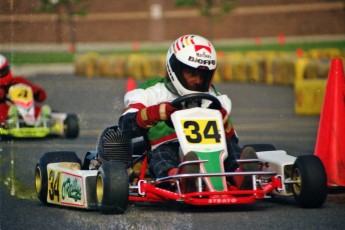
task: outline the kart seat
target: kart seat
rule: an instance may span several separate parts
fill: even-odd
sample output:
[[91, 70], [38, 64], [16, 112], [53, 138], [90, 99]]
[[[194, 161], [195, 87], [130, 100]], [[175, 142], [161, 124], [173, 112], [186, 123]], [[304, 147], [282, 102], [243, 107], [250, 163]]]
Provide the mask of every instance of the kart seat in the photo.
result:
[[79, 163], [71, 162], [62, 162], [64, 163], [59, 163], [59, 167], [65, 168], [73, 170], [80, 170], [81, 168], [80, 164]]

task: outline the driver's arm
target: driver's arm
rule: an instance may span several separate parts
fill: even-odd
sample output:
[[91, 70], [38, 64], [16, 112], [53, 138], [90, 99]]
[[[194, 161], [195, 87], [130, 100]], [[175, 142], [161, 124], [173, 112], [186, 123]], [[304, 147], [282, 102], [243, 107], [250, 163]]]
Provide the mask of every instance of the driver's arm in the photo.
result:
[[137, 114], [139, 112], [132, 112], [130, 113], [126, 113], [122, 115], [119, 119], [118, 128], [124, 133], [128, 134], [132, 138], [143, 136], [146, 134], [147, 131], [148, 130], [143, 128], [138, 125], [136, 120]]
[[119, 122], [119, 127], [121, 131], [127, 133], [133, 137], [137, 137], [145, 134], [147, 130], [153, 126], [158, 122], [170, 119], [170, 115], [177, 109], [170, 105], [170, 103], [164, 102], [159, 104], [141, 108], [140, 110], [132, 108], [129, 110], [137, 110], [137, 112], [129, 112], [125, 113], [120, 117]]
[[[143, 89], [137, 89], [126, 93], [124, 103], [127, 109], [125, 113], [120, 117], [118, 126], [122, 131], [127, 133], [133, 137], [136, 137], [144, 135], [148, 129], [155, 125], [157, 122], [162, 121], [169, 119], [171, 114], [177, 110], [168, 102], [154, 102]], [[156, 103], [158, 104], [151, 104]]]
[[233, 123], [230, 114], [231, 114], [232, 104], [230, 98], [226, 95], [218, 95], [217, 97], [220, 102], [222, 106], [222, 108], [220, 111], [222, 115], [223, 119], [225, 134], [227, 139], [231, 139], [238, 143], [238, 138], [233, 126]]

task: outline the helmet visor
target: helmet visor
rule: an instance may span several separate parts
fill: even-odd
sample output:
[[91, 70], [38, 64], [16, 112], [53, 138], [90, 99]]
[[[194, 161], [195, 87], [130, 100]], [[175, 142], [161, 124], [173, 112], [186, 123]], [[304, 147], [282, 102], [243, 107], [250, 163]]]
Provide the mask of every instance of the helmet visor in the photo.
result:
[[170, 65], [172, 66], [176, 76], [184, 88], [193, 91], [204, 92], [208, 92], [212, 81], [215, 70], [209, 70], [208, 67], [204, 66], [200, 66], [196, 68], [191, 67], [181, 62], [177, 59], [175, 55], [172, 55], [171, 59], [170, 60]]
[[206, 67], [202, 66], [200, 66], [197, 68], [187, 67], [182, 68], [182, 75], [183, 79], [181, 81], [182, 85], [187, 89], [192, 91], [207, 92], [208, 92], [213, 76], [214, 70], [210, 70]]

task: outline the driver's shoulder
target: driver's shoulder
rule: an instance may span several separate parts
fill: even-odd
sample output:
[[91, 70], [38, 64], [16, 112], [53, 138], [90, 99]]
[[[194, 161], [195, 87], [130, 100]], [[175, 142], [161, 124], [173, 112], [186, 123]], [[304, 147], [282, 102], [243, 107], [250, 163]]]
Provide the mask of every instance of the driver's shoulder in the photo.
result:
[[140, 89], [146, 89], [160, 84], [164, 84], [166, 80], [165, 78], [157, 77], [158, 78], [153, 78], [146, 81], [142, 83], [137, 87]]
[[154, 78], [156, 79], [151, 79], [146, 82], [138, 87], [141, 91], [141, 93], [145, 94], [147, 96], [153, 97], [165, 101], [169, 101], [176, 98], [176, 95], [175, 95], [167, 88], [166, 83], [166, 79], [164, 78]]
[[139, 87], [135, 90], [126, 93], [125, 98], [125, 102], [127, 102], [130, 104], [135, 102], [139, 102], [147, 106], [157, 104], [162, 102], [171, 101], [177, 97], [168, 90], [163, 82], [158, 81], [156, 83], [149, 86], [148, 84], [145, 88]]
[[11, 79], [11, 84], [20, 84], [18, 83], [26, 84], [30, 86], [33, 84], [27, 79], [22, 76], [16, 76]]

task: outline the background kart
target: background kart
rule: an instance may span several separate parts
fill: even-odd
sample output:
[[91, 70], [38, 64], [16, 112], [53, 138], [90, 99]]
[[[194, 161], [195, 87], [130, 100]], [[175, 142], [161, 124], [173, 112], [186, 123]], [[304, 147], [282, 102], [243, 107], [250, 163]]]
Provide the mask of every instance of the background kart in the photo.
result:
[[72, 113], [63, 113], [51, 112], [49, 105], [42, 105], [40, 114], [37, 115], [35, 109], [35, 103], [31, 87], [24, 84], [17, 84], [10, 87], [9, 92], [8, 103], [10, 104], [9, 115], [3, 126], [0, 126], [0, 137], [25, 138], [41, 138], [49, 136], [64, 136], [68, 138], [76, 138], [79, 134], [79, 123], [77, 115]]
[[[211, 108], [195, 108], [176, 111], [171, 117], [181, 146], [181, 152], [184, 156], [192, 150], [199, 157], [196, 159], [181, 161], [179, 174], [162, 178], [152, 178], [147, 168], [150, 152], [145, 150], [147, 146], [143, 140], [132, 140], [118, 130], [116, 126], [105, 129], [98, 141], [96, 151], [88, 152], [82, 164], [74, 152], [48, 152], [41, 157], [35, 168], [36, 186], [37, 195], [42, 202], [88, 209], [99, 209], [104, 213], [124, 213], [129, 202], [166, 202], [173, 201], [183, 204], [200, 206], [248, 204], [259, 200], [271, 198], [275, 196], [294, 196], [300, 207], [307, 208], [317, 208], [322, 206], [326, 199], [327, 193], [326, 175], [323, 165], [317, 156], [307, 155], [296, 157], [289, 156], [284, 150], [277, 150], [272, 146], [267, 144], [251, 146], [257, 150], [258, 159], [239, 159], [240, 164], [256, 163], [260, 166], [258, 171], [232, 172], [225, 172], [222, 165], [227, 153], [221, 115], [218, 110], [221, 103], [213, 97], [204, 93], [181, 98], [173, 102], [174, 106], [192, 100], [211, 100]], [[228, 179], [238, 176], [249, 176], [253, 179], [250, 188], [241, 189], [235, 186]], [[190, 164], [199, 166], [200, 171], [190, 173], [183, 169]]]

